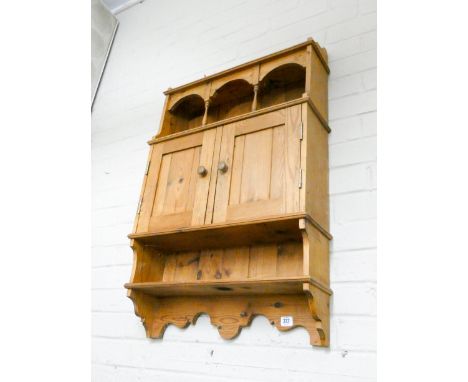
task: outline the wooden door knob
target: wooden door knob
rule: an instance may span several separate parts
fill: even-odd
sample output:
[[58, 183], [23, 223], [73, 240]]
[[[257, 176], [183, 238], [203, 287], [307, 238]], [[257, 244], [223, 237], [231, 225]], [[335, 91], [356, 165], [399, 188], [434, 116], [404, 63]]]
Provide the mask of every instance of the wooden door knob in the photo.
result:
[[222, 173], [223, 173], [227, 172], [228, 168], [228, 164], [227, 166], [226, 162], [222, 161], [220, 163], [219, 161], [218, 167], [218, 171]]
[[202, 178], [203, 177], [207, 175], [207, 169], [203, 166], [199, 166], [197, 170], [198, 176], [199, 174]]

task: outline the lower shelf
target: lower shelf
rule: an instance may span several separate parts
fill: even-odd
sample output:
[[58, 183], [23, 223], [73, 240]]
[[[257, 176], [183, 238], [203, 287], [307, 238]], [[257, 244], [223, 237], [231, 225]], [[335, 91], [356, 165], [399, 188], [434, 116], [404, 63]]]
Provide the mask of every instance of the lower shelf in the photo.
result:
[[136, 313], [141, 319], [149, 338], [162, 338], [166, 327], [171, 324], [183, 328], [195, 323], [200, 314], [208, 314], [222, 337], [228, 339], [236, 337], [243, 327], [249, 326], [254, 316], [263, 315], [279, 330], [286, 331], [296, 327], [303, 327], [309, 332], [311, 344], [317, 346], [329, 346], [329, 303], [331, 291], [328, 287], [328, 249], [330, 237], [304, 215], [290, 215], [277, 218], [191, 228], [153, 233], [142, 233], [130, 235], [135, 258], [130, 283], [125, 284], [129, 298], [133, 301]]
[[[233, 281], [229, 280], [194, 282], [153, 282], [131, 283], [124, 284], [127, 289], [134, 290], [158, 297], [171, 296], [201, 296], [224, 295], [243, 295], [282, 294], [299, 294], [303, 292], [303, 283], [313, 283], [312, 278], [306, 277], [286, 278], [276, 278], [262, 279], [240, 280]], [[325, 286], [321, 286], [322, 289], [329, 290]]]

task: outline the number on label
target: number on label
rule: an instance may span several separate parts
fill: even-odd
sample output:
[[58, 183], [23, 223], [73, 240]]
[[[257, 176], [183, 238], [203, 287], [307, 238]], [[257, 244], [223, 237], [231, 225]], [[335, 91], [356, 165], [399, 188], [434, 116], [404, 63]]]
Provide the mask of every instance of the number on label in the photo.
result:
[[285, 327], [289, 327], [293, 326], [293, 317], [291, 316], [281, 316], [281, 326]]

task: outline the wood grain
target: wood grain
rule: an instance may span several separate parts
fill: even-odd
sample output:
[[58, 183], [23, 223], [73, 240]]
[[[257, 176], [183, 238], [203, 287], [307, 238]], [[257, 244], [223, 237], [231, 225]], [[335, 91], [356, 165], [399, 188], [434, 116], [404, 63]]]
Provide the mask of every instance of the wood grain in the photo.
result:
[[328, 134], [322, 127], [317, 117], [308, 104], [303, 104], [302, 109], [304, 128], [304, 137], [301, 143], [301, 157], [302, 167], [305, 173], [305, 186], [301, 191], [301, 210], [305, 211], [317, 221], [325, 230], [329, 231], [329, 195], [328, 154]]
[[134, 239], [139, 242], [166, 251], [172, 251], [196, 249], [217, 248], [222, 248], [235, 245], [264, 244], [269, 243], [300, 240], [302, 236], [299, 226], [299, 219], [304, 218], [308, 218], [303, 214], [288, 214], [283, 215], [273, 216], [267, 219], [254, 219], [243, 221], [232, 222], [228, 224], [224, 223], [185, 228], [149, 233], [144, 233], [130, 234], [129, 238]]
[[[168, 296], [196, 296], [217, 295], [221, 296], [240, 295], [277, 294], [301, 294], [303, 291], [303, 283], [309, 283], [310, 279], [306, 277], [282, 278], [261, 278], [231, 281], [232, 280], [215, 280], [213, 271], [212, 278], [203, 281], [183, 282], [157, 282], [129, 283], [125, 284], [126, 289], [138, 290], [157, 297]], [[211, 263], [206, 262], [204, 266], [210, 267]]]
[[[133, 301], [136, 315], [140, 316], [148, 337], [161, 338], [167, 325], [172, 324], [182, 328], [195, 323], [200, 313], [207, 313], [223, 338], [234, 338], [257, 315], [265, 315], [278, 330], [287, 330], [300, 325], [308, 330], [312, 345], [328, 346], [330, 337], [329, 302], [332, 292], [329, 287], [329, 247], [328, 156], [328, 68], [326, 51], [310, 39], [304, 43], [168, 91], [161, 119], [159, 135], [149, 142], [151, 146], [133, 231], [129, 236], [134, 254], [133, 266], [127, 294]], [[281, 316], [293, 316], [293, 327], [281, 327]]]
[[218, 174], [215, 203], [213, 217], [213, 223], [217, 223], [271, 216], [286, 213], [300, 212], [299, 197], [299, 188], [297, 182], [300, 166], [300, 143], [298, 130], [301, 122], [301, 110], [298, 105], [284, 110], [275, 112], [255, 118], [224, 126], [219, 161], [227, 162], [229, 169], [225, 174]]
[[[317, 307], [316, 303], [319, 299], [324, 302], [324, 306], [328, 305], [329, 296], [321, 293], [311, 285], [307, 294], [290, 294], [219, 296], [205, 296], [155, 297], [148, 294], [132, 295], [134, 304], [141, 308], [136, 312], [142, 317], [148, 338], [162, 338], [165, 330], [170, 324], [183, 328], [196, 323], [198, 317], [203, 313], [208, 314], [211, 320], [212, 325], [216, 327], [223, 339], [231, 339], [237, 337], [243, 327], [249, 326], [254, 316], [263, 315], [280, 331], [287, 331], [297, 327], [303, 327], [308, 331], [310, 338], [310, 343], [315, 346], [328, 346], [326, 317], [322, 318], [319, 314], [323, 311], [323, 307]], [[289, 327], [281, 326], [281, 316], [292, 316], [294, 320], [293, 326]], [[144, 296], [144, 300], [135, 300], [135, 296]]]

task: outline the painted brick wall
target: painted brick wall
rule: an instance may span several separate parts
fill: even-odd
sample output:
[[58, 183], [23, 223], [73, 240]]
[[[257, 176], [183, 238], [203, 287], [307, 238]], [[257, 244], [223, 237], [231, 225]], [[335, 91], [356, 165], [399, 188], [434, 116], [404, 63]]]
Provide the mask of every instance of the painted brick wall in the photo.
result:
[[[117, 15], [120, 25], [95, 104], [92, 117], [93, 232], [92, 275], [93, 381], [283, 381], [350, 382], [375, 380], [376, 321], [376, 0], [253, 0], [216, 1], [147, 0]], [[166, 89], [230, 67], [303, 41], [310, 35], [328, 50], [330, 62], [330, 171], [331, 231], [334, 236], [331, 249], [331, 286], [334, 291], [331, 309], [331, 345], [329, 349], [311, 348], [306, 330], [299, 328], [287, 333], [277, 332], [264, 317], [259, 317], [233, 341], [222, 340], [205, 315], [195, 325], [185, 330], [169, 327], [162, 342], [145, 339], [144, 331], [122, 286], [130, 277], [132, 255], [126, 235], [131, 231], [148, 151], [147, 140], [156, 134], [164, 99], [162, 92]]]

